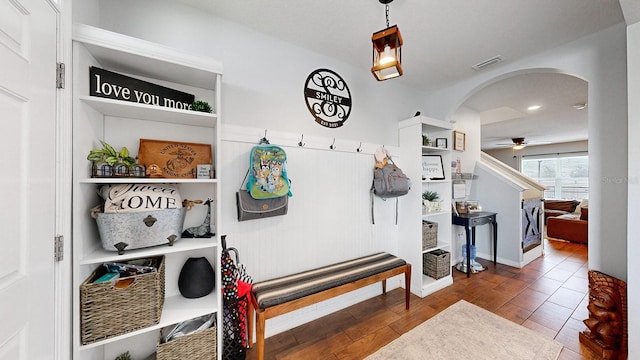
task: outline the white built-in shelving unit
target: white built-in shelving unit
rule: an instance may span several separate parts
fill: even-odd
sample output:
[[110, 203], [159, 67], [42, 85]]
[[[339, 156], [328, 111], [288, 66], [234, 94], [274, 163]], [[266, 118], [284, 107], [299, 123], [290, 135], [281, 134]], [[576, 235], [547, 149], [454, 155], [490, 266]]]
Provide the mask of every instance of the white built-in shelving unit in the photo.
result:
[[[73, 31], [73, 232], [73, 359], [112, 359], [122, 352], [129, 351], [133, 358], [145, 358], [154, 352], [162, 327], [211, 313], [217, 314], [218, 334], [218, 358], [221, 358], [221, 300], [219, 267], [221, 222], [220, 188], [219, 177], [220, 111], [222, 64], [211, 59], [188, 55], [183, 52], [160, 45], [85, 25], [76, 24]], [[90, 217], [90, 209], [103, 201], [96, 193], [101, 185], [118, 183], [171, 183], [177, 186], [183, 199], [213, 199], [211, 210], [211, 225], [215, 227], [216, 237], [178, 239], [172, 247], [165, 245], [125, 251], [123, 255], [102, 249], [95, 221]], [[82, 283], [98, 267], [105, 262], [142, 258], [165, 255], [165, 298], [160, 324], [85, 345], [81, 344], [79, 288]], [[90, 150], [101, 147], [100, 139], [119, 149], [125, 145], [132, 154], [137, 154], [140, 138], [211, 144], [215, 179], [103, 178], [91, 178], [91, 163], [85, 159]], [[212, 114], [89, 96], [89, 66], [94, 66], [178, 90], [194, 94], [196, 99], [205, 101], [213, 106]], [[185, 299], [179, 292], [177, 282], [182, 265], [190, 257], [206, 257], [216, 270], [216, 287], [210, 295], [196, 299]], [[184, 228], [200, 225], [207, 214], [207, 206], [195, 206], [185, 217]], [[117, 312], [120, 305], [113, 303], [113, 311]]]
[[[428, 118], [421, 115], [399, 122], [399, 144], [401, 151], [401, 167], [411, 180], [413, 184], [409, 192], [405, 197], [399, 210], [399, 240], [398, 250], [399, 256], [412, 264], [412, 278], [411, 291], [422, 298], [453, 283], [452, 274], [436, 279], [423, 274], [423, 254], [430, 251], [441, 249], [451, 253], [451, 232], [452, 226], [451, 213], [452, 181], [451, 177], [452, 143], [452, 124], [444, 121]], [[444, 171], [444, 180], [423, 179], [422, 162], [422, 155], [441, 155]], [[435, 247], [423, 249], [422, 244], [422, 220], [438, 223], [437, 238], [437, 243]], [[427, 213], [422, 205], [422, 193], [427, 190], [436, 191], [442, 201], [441, 211]], [[426, 135], [435, 142], [436, 138], [447, 138], [447, 147], [423, 146], [422, 135]]]

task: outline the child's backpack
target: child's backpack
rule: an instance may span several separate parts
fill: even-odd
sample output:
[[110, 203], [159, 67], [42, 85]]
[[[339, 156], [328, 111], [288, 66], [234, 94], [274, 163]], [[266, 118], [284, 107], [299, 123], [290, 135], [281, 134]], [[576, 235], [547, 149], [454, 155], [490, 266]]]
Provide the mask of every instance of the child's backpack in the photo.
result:
[[254, 199], [264, 199], [275, 198], [285, 196], [292, 196], [290, 189], [290, 181], [287, 176], [285, 165], [286, 161], [286, 153], [281, 147], [274, 145], [257, 145], [252, 148], [250, 155], [249, 173], [246, 188]]

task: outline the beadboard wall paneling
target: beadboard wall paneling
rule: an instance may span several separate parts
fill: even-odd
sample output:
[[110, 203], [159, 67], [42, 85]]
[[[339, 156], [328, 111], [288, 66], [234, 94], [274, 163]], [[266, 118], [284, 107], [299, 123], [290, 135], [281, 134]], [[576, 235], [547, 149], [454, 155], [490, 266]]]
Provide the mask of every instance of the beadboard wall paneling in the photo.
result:
[[[235, 194], [241, 186], [249, 165], [250, 150], [264, 135], [264, 129], [248, 128], [224, 125], [222, 132], [222, 163], [219, 168], [222, 173], [222, 221], [220, 234], [227, 234], [227, 245], [238, 249], [241, 263], [246, 266], [248, 272], [257, 282], [381, 251], [397, 253], [397, 226], [395, 222], [395, 200], [384, 201], [374, 197], [376, 224], [371, 224], [370, 188], [373, 176], [374, 158], [372, 154], [379, 145], [341, 139], [304, 137], [305, 147], [297, 146], [302, 134], [266, 132], [270, 143], [284, 148], [288, 158], [286, 169], [291, 180], [293, 197], [289, 199], [288, 215], [263, 219], [237, 222]], [[267, 337], [290, 329], [382, 293], [380, 284], [375, 284], [269, 320], [266, 329]], [[400, 276], [386, 282], [389, 290], [401, 285], [402, 280]], [[390, 154], [398, 154], [397, 148], [389, 147]], [[336, 150], [328, 149], [333, 142]]]
[[370, 188], [374, 163], [373, 155], [355, 152], [358, 144], [350, 151], [340, 151], [328, 149], [334, 139], [325, 139], [326, 149], [297, 146], [300, 134], [280, 134], [280, 144], [267, 134], [271, 144], [282, 146], [287, 153], [287, 173], [291, 180], [293, 197], [289, 199], [288, 215], [241, 222], [237, 222], [235, 193], [240, 187], [249, 166], [249, 152], [263, 134], [258, 136], [253, 143], [229, 135], [225, 128], [221, 147], [223, 163], [220, 168], [222, 173], [222, 223], [221, 234], [226, 234], [228, 246], [238, 248], [241, 261], [256, 281], [277, 277], [381, 251], [396, 252], [397, 235], [395, 221], [395, 200], [382, 200], [374, 197], [376, 225], [371, 224]]

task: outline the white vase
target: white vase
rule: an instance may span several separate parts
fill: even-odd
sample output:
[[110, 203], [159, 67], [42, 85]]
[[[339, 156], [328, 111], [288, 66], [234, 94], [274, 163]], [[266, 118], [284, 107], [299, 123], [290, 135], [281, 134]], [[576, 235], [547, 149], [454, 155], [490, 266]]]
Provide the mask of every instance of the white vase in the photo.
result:
[[426, 213], [429, 213], [434, 211], [434, 204], [436, 204], [432, 201], [426, 200], [423, 199], [423, 203], [425, 210]]

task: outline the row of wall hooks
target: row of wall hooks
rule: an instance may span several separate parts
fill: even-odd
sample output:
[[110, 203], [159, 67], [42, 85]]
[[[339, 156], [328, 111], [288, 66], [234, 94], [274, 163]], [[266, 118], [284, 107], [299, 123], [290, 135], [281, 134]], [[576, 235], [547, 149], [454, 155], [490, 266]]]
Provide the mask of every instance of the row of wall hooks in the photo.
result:
[[[222, 133], [222, 140], [228, 141], [250, 143], [256, 144], [256, 136], [258, 139], [257, 144], [275, 144], [285, 147], [292, 147], [308, 149], [331, 151], [362, 154], [374, 154], [376, 149], [385, 145], [332, 137], [308, 136], [303, 133], [298, 134], [278, 131], [272, 131], [268, 129], [255, 128], [236, 125], [224, 124], [225, 129]], [[399, 151], [397, 147], [393, 146], [388, 148], [396, 155]]]

